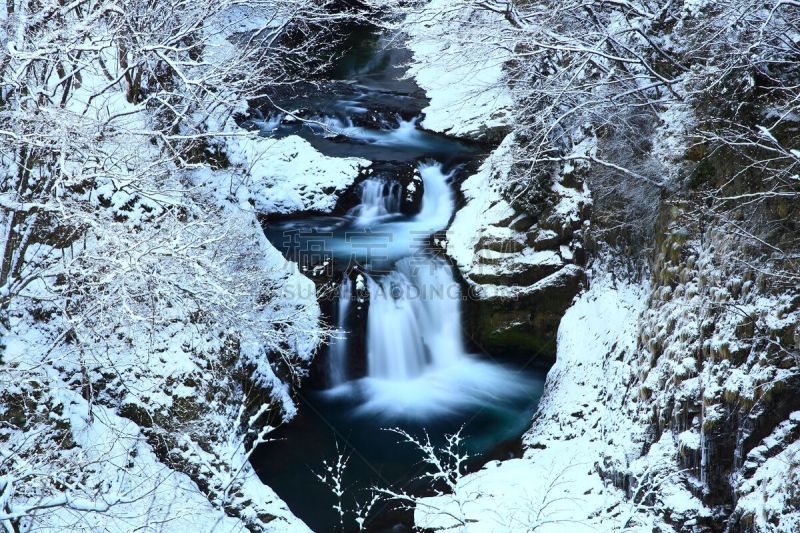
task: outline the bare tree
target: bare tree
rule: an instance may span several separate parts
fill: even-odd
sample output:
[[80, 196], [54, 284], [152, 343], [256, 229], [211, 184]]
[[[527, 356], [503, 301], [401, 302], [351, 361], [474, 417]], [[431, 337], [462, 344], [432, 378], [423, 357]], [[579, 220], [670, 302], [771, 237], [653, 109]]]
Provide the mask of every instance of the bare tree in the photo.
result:
[[565, 475], [570, 467], [551, 473], [544, 477], [536, 493], [525, 498], [523, 505], [518, 508], [509, 508], [488, 517], [480, 505], [474, 505], [484, 499], [491, 501], [493, 497], [482, 483], [480, 472], [469, 473], [467, 466], [474, 458], [465, 451], [465, 442], [460, 430], [453, 434], [444, 435], [444, 442], [440, 445], [435, 444], [426, 431], [421, 439], [400, 428], [387, 429], [400, 437], [403, 443], [413, 446], [419, 454], [423, 471], [407, 484], [422, 483], [434, 493], [425, 495], [399, 488], [375, 485], [363, 492], [367, 497], [353, 496], [350, 508], [345, 502], [345, 495], [356, 490], [364, 491], [364, 487], [346, 487], [343, 480], [350, 457], [339, 450], [334, 461], [323, 463], [323, 471], [316, 476], [328, 488], [336, 498], [334, 507], [343, 530], [348, 530], [352, 518], [361, 532], [373, 516], [377, 505], [382, 502], [394, 502], [404, 509], [422, 511], [419, 515], [433, 521], [417, 527], [442, 531], [469, 531], [470, 525], [483, 521], [488, 524], [513, 530], [535, 531], [547, 525], [575, 522], [554, 515], [558, 512], [557, 504], [575, 499], [564, 493], [570, 483]]
[[[127, 497], [90, 485], [97, 480], [80, 476], [89, 463], [116, 464], [115, 452], [89, 459], [79, 457], [95, 448], [89, 443], [77, 444], [71, 434], [79, 418], [100, 427], [95, 414], [114, 408], [146, 427], [148, 443], [165, 454], [179, 445], [164, 428], [182, 428], [183, 434], [225, 440], [212, 432], [220, 426], [196, 420], [202, 410], [228, 416], [244, 427], [224, 427], [234, 435], [284, 415], [292, 408], [288, 390], [305, 372], [306, 361], [299, 361], [298, 338], [316, 343], [321, 337], [313, 298], [291, 300], [282, 293], [290, 273], [272, 256], [253, 214], [220, 201], [196, 183], [195, 174], [225, 165], [224, 139], [248, 134], [233, 127], [231, 117], [278, 85], [297, 83], [325, 66], [323, 25], [343, 19], [326, 0], [137, 1], [122, 3], [104, 0], [68, 3], [10, 0], [0, 7], [0, 310], [0, 405], [0, 522], [9, 530], [24, 529], [57, 508], [89, 513], [108, 512]], [[219, 470], [220, 491], [213, 503], [226, 507], [235, 478], [244, 467], [235, 456], [192, 472]], [[86, 413], [73, 420], [47, 408], [67, 396], [86, 407]], [[179, 383], [168, 368], [177, 357], [192, 371]], [[187, 396], [213, 375], [215, 379], [200, 399]], [[272, 408], [250, 417], [255, 397]], [[261, 394], [248, 394], [244, 382], [261, 387]], [[187, 397], [173, 395], [183, 386]]]

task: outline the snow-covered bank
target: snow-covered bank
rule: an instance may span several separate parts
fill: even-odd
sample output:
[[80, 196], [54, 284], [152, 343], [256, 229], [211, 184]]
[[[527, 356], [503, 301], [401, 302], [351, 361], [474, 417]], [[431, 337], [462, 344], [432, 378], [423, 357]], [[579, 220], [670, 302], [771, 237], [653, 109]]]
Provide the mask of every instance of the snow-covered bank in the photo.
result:
[[[493, 323], [523, 324], [532, 316], [517, 304], [548, 278], [556, 257], [584, 256], [583, 249], [571, 245], [573, 231], [594, 251], [592, 286], [564, 316], [559, 332], [558, 357], [542, 405], [525, 440], [525, 457], [465, 478], [454, 496], [427, 501], [416, 509], [420, 524], [458, 525], [435, 510], [443, 505], [471, 529], [507, 529], [522, 492], [533, 492], [539, 499], [549, 482], [533, 466], [566, 449], [588, 457], [588, 473], [564, 474], [565, 484], [552, 492], [585, 503], [567, 506], [553, 516], [605, 529], [615, 527], [743, 531], [788, 531], [798, 529], [800, 499], [797, 492], [800, 379], [800, 304], [797, 263], [798, 247], [797, 68], [773, 69], [771, 65], [796, 63], [796, 47], [796, 10], [783, 1], [758, 4], [597, 2], [590, 5], [553, 2], [478, 3], [487, 13], [466, 20], [485, 26], [472, 33], [439, 3], [439, 14], [429, 13], [421, 28], [435, 34], [437, 16], [452, 22], [452, 32], [478, 52], [463, 54], [462, 64], [482, 61], [482, 48], [508, 36], [502, 46], [515, 57], [508, 67], [514, 91], [514, 127], [524, 151], [496, 151], [479, 172], [462, 185], [467, 205], [457, 214], [449, 233], [448, 252], [464, 271], [467, 282], [514, 302], [501, 309], [489, 308]], [[591, 185], [594, 210], [538, 234], [529, 231], [560, 202], [549, 195], [550, 177], [556, 195], [565, 190], [580, 202], [583, 179]], [[501, 183], [515, 181], [535, 193], [522, 209], [532, 218], [515, 220], [502, 203], [509, 191], [492, 185], [493, 172]], [[608, 296], [645, 275], [652, 288], [637, 288], [636, 312], [624, 317], [612, 312], [628, 300]], [[572, 322], [578, 312], [589, 308], [592, 297], [604, 321], [629, 320], [622, 330], [593, 321], [590, 312], [578, 327]], [[446, 100], [433, 98], [431, 123], [447, 129]], [[447, 46], [430, 46], [431, 56], [447, 65]], [[508, 15], [517, 31], [515, 36], [491, 13]], [[522, 163], [522, 175], [507, 174], [510, 156]], [[575, 355], [597, 347], [589, 361]], [[550, 460], [560, 472], [568, 461]], [[581, 334], [598, 346], [582, 345]], [[609, 501], [597, 504], [601, 489]], [[506, 492], [501, 480], [515, 488]]]
[[[504, 79], [504, 65], [510, 55], [505, 49], [498, 45], [501, 41], [500, 30], [508, 24], [501, 14], [475, 9], [468, 2], [444, 0], [432, 0], [405, 18], [403, 29], [409, 36], [408, 45], [414, 56], [409, 73], [426, 92], [430, 102], [423, 112], [425, 116], [422, 126], [430, 130], [455, 136], [480, 139], [497, 137], [498, 131], [506, 130], [510, 124], [512, 100]], [[458, 35], [463, 31], [474, 36], [467, 44]]]
[[489, 463], [482, 470], [461, 478], [455, 494], [426, 499], [416, 507], [415, 524], [439, 530], [466, 524], [470, 531], [502, 532], [527, 530], [546, 531], [604, 531], [624, 527], [636, 508], [624, 501], [624, 493], [606, 484], [598, 473], [596, 465], [610, 448], [619, 447], [623, 450], [630, 441], [611, 437], [626, 420], [608, 404], [618, 405], [623, 399], [610, 400], [609, 394], [623, 394], [631, 369], [622, 359], [636, 349], [637, 320], [645, 305], [646, 287], [612, 282], [610, 275], [592, 279], [591, 289], [581, 295], [565, 314], [559, 327], [557, 360], [548, 375], [545, 391], [531, 429], [524, 436], [525, 453], [522, 458]]
[[[340, 194], [347, 190], [358, 176], [360, 171], [371, 163], [365, 159], [328, 157], [320, 153], [307, 141], [295, 135], [279, 139], [233, 136], [226, 140], [224, 150], [233, 168], [225, 172], [218, 172], [209, 176], [204, 183], [213, 190], [218, 198], [223, 201], [228, 197], [235, 197], [253, 205], [260, 214], [288, 214], [300, 212], [328, 213], [333, 209]], [[231, 120], [224, 128], [232, 133], [242, 132]]]
[[467, 204], [458, 211], [447, 232], [447, 253], [455, 260], [467, 282], [476, 286], [481, 297], [489, 299], [498, 298], [512, 299], [543, 289], [561, 275], [572, 271], [563, 268], [575, 262], [575, 253], [583, 248], [580, 239], [573, 239], [573, 232], [579, 229], [586, 210], [592, 204], [588, 189], [582, 182], [577, 188], [564, 186], [562, 176], [554, 182], [548, 192], [548, 199], [554, 206], [537, 222], [529, 215], [514, 208], [508, 200], [506, 188], [512, 178], [511, 173], [515, 143], [513, 135], [508, 135], [486, 159], [476, 173], [465, 180], [460, 187]]
[[514, 194], [508, 190], [513, 178], [512, 166], [518, 146], [514, 135], [510, 133], [486, 159], [476, 173], [464, 180], [460, 187], [466, 204], [457, 213], [446, 234], [446, 253], [453, 258], [477, 299], [476, 334], [483, 346], [490, 350], [543, 355], [554, 355], [555, 335], [561, 316], [580, 287], [583, 277], [585, 225], [592, 203], [588, 188], [576, 171], [555, 176], [542, 185], [542, 201], [536, 212], [526, 210], [513, 202]]
[[[3, 241], [19, 266], [0, 269], [7, 276], [0, 290], [0, 521], [5, 529], [204, 531], [304, 531], [308, 530], [252, 471], [247, 443], [261, 439], [295, 412], [290, 371], [304, 373], [321, 337], [314, 284], [298, 273], [265, 238], [253, 206], [259, 196], [240, 184], [251, 177], [270, 195], [274, 190], [253, 143], [224, 155], [248, 167], [211, 170], [211, 139], [252, 140], [244, 131], [216, 129], [222, 121], [203, 115], [210, 110], [228, 117], [243, 98], [226, 84], [241, 79], [241, 50], [230, 39], [232, 32], [266, 29], [281, 22], [276, 13], [224, 11], [224, 2], [173, 5], [163, 28], [143, 39], [151, 48], [130, 51], [131, 43], [120, 44], [119, 17], [148, 31], [166, 8], [159, 3], [121, 7], [100, 15], [108, 6], [69, 5], [31, 21], [26, 2], [0, 6], [2, 28], [19, 27], [3, 57], [3, 87], [35, 86], [51, 95], [32, 108], [10, 88], [3, 93], [2, 205]], [[280, 173], [302, 180], [311, 165], [326, 165], [320, 155], [292, 139], [281, 144]], [[326, 179], [318, 173], [307, 179], [323, 188], [352, 180], [349, 163]], [[18, 182], [19, 153], [36, 160], [29, 184]], [[186, 43], [204, 44], [204, 56], [191, 46], [156, 46], [179, 33]], [[82, 58], [72, 73], [49, 69], [69, 57]], [[285, 204], [296, 207], [306, 200], [300, 191]], [[46, 131], [47, 143], [20, 133]], [[288, 196], [309, 182], [279, 192]], [[128, 50], [137, 60], [125, 65]], [[213, 92], [213, 105], [202, 99]]]
[[[246, 516], [234, 517], [221, 508], [219, 500], [209, 500], [198, 487], [196, 481], [178, 469], [168, 468], [149, 443], [139, 426], [108, 408], [96, 405], [92, 406], [83, 398], [71, 392], [65, 383], [52, 383], [55, 394], [49, 398], [49, 413], [52, 418], [70, 426], [70, 435], [63, 437], [75, 447], [61, 454], [57, 470], [62, 473], [75, 466], [81, 468], [83, 483], [102, 489], [102, 499], [77, 491], [35, 500], [33, 505], [49, 511], [40, 515], [36, 525], [58, 531], [130, 531], [145, 525], [157, 531], [191, 531], [201, 533], [221, 533], [246, 531], [249, 524], [256, 523], [258, 513], [269, 513], [273, 518], [266, 529], [273, 531], [305, 531], [303, 524], [293, 517], [271, 490], [263, 485], [246, 466], [247, 458], [233, 441], [225, 456], [231, 467], [245, 466], [235, 486], [236, 496], [229, 495], [227, 505], [241, 506]], [[4, 489], [0, 504], [4, 510], [2, 520], [26, 511], [27, 505], [21, 496], [36, 494], [38, 483], [19, 478], [20, 471], [13, 468], [0, 475], [0, 486]], [[13, 437], [5, 443], [18, 454], [36, 453], [35, 446], [47, 446], [45, 442]], [[38, 477], [51, 468], [39, 451], [39, 460], [33, 460], [26, 466], [37, 469]], [[41, 422], [33, 431], [44, 436], [46, 429]], [[193, 462], [203, 464], [198, 456]]]

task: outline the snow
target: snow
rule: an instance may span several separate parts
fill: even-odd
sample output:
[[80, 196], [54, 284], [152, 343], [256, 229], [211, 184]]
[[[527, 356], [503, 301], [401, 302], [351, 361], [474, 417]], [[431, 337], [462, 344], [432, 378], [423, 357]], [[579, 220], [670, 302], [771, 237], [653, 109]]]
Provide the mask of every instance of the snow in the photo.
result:
[[[501, 14], [474, 9], [464, 0], [433, 0], [406, 18], [403, 28], [409, 36], [407, 44], [414, 56], [409, 72], [430, 98], [430, 103], [423, 111], [425, 117], [421, 125], [427, 129], [456, 136], [478, 137], [488, 130], [505, 128], [510, 124], [512, 100], [504, 79], [503, 65], [510, 55], [504, 47], [500, 46], [500, 31], [509, 24]], [[469, 41], [460, 41], [460, 35], [471, 35]]]
[[[127, 102], [123, 85], [111, 85], [92, 57], [80, 64], [81, 80], [74, 85], [66, 106], [54, 115], [52, 137], [67, 139], [80, 136], [106, 154], [108, 168], [81, 168], [71, 157], [63, 162], [63, 188], [76, 186], [71, 177], [97, 173], [101, 176], [80, 184], [75, 201], [94, 211], [95, 219], [70, 204], [57, 206], [96, 225], [73, 247], [54, 249], [45, 243], [29, 248], [25, 263], [39, 274], [7, 308], [10, 324], [0, 340], [3, 371], [0, 375], [0, 463], [0, 523], [7, 525], [6, 512], [26, 515], [32, 506], [48, 503], [58, 506], [39, 512], [31, 526], [38, 529], [131, 531], [146, 528], [156, 531], [308, 531], [274, 492], [260, 481], [250, 465], [241, 422], [248, 393], [259, 392], [261, 402], [286, 420], [297, 411], [288, 386], [273, 373], [268, 356], [279, 344], [287, 345], [300, 365], [309, 363], [319, 342], [319, 312], [314, 286], [266, 240], [251, 202], [264, 210], [330, 209], [334, 192], [352, 183], [363, 161], [325, 158], [300, 138], [264, 139], [245, 133], [223, 116], [210, 117], [209, 128], [226, 133], [233, 167], [221, 171], [190, 164], [190, 172], [167, 163], [158, 144], [149, 142], [150, 112], [146, 105]], [[216, 283], [236, 285], [242, 279], [259, 279], [246, 290], [256, 300], [261, 290], [279, 287], [282, 293], [237, 315], [236, 324], [202, 320], [175, 294], [158, 293], [153, 310], [142, 313], [139, 285], [159, 276], [195, 297], [214, 293]], [[118, 309], [101, 309], [105, 302], [71, 322], [51, 281], [71, 259], [101, 266], [84, 277], [111, 298], [128, 290], [135, 298], [120, 298]], [[171, 236], [173, 247], [163, 241], [172, 219], [160, 220], [160, 228], [147, 222], [170, 206], [180, 206], [197, 223]], [[225, 22], [231, 32], [279, 22], [279, 18], [250, 18], [239, 12]], [[205, 258], [182, 270], [173, 257], [183, 243]], [[120, 78], [117, 50], [107, 43], [102, 53], [112, 78]], [[216, 43], [205, 51], [218, 62], [233, 48], [219, 32]], [[245, 391], [234, 367], [250, 370], [253, 391]], [[179, 240], [194, 238], [208, 240], [195, 248]], [[239, 303], [228, 297], [220, 307], [232, 309]], [[203, 301], [209, 314], [219, 301]], [[273, 346], [265, 339], [272, 334], [278, 339]], [[54, 85], [41, 89], [57, 95]], [[50, 84], [60, 83], [54, 70]], [[98, 40], [106, 28], [97, 26]]]
[[[159, 461], [135, 424], [103, 407], [94, 407], [93, 412], [94, 421], [89, 422], [86, 402], [81, 398], [63, 399], [68, 407], [73, 437], [84, 452], [86, 460], [97, 465], [85, 473], [106, 485], [103, 500], [114, 507], [114, 513], [84, 513], [80, 520], [89, 528], [124, 531], [137, 522], [135, 517], [144, 515], [149, 523], [153, 524], [167, 520], [175, 529], [199, 531], [242, 531], [243, 525], [237, 520], [227, 516], [203, 497], [192, 480], [186, 475], [169, 470]], [[67, 509], [60, 509], [47, 518], [55, 526], [70, 527], [80, 513]], [[83, 504], [83, 510], [89, 510], [97, 503]], [[123, 469], [120, 464], [124, 458], [128, 461]]]
[[246, 188], [248, 193], [245, 199], [253, 204], [258, 212], [287, 214], [306, 211], [329, 212], [334, 208], [338, 195], [352, 184], [361, 170], [369, 165], [369, 161], [358, 158], [339, 158], [325, 156], [312, 147], [310, 143], [298, 136], [275, 139], [260, 137], [234, 137], [227, 140], [226, 153], [236, 170], [215, 178], [214, 187], [220, 195], [237, 195], [240, 187]]
[[[574, 249], [569, 245], [556, 243], [561, 240], [557, 231], [523, 219], [530, 218], [524, 213], [518, 213], [510, 204], [502, 192], [502, 187], [509, 182], [515, 142], [514, 135], [508, 135], [484, 161], [475, 174], [464, 180], [461, 187], [466, 203], [456, 214], [447, 232], [446, 252], [455, 262], [469, 284], [476, 286], [475, 294], [484, 299], [510, 299], [528, 296], [556, 287], [580, 275], [580, 269], [570, 263], [575, 260]], [[567, 187], [556, 179], [551, 188], [551, 197], [554, 203], [551, 217], [560, 226], [576, 225], [580, 218], [583, 207], [591, 203], [589, 191], [584, 183], [579, 188]], [[540, 278], [532, 280], [538, 270]], [[502, 283], [495, 283], [495, 279], [503, 279]]]
[[796, 504], [792, 503], [792, 498], [797, 498], [797, 491], [800, 484], [800, 438], [800, 411], [795, 411], [788, 416], [761, 444], [750, 451], [744, 461], [744, 470], [754, 470], [752, 477], [742, 479], [740, 475], [737, 490], [737, 512], [750, 515], [755, 526], [768, 531], [775, 522], [775, 517], [780, 517], [780, 526], [782, 530], [793, 531], [800, 529], [800, 516], [796, 511]]
[[[631, 352], [636, 347], [637, 319], [644, 306], [646, 287], [614, 283], [609, 276], [592, 279], [591, 289], [580, 296], [564, 316], [559, 327], [557, 360], [547, 377], [545, 393], [531, 429], [524, 437], [525, 452], [522, 458], [490, 463], [479, 472], [465, 476], [460, 482], [456, 494], [427, 498], [414, 511], [417, 526], [441, 528], [456, 526], [453, 516], [468, 520], [470, 532], [500, 532], [520, 530], [553, 531], [591, 531], [621, 528], [637, 510], [624, 501], [624, 493], [604, 484], [595, 467], [610, 444], [602, 428], [616, 419], [617, 415], [607, 410], [601, 396], [607, 386], [624, 379], [626, 368], [622, 363], [614, 364], [612, 354]], [[638, 530], [649, 531], [643, 524]]]
[[539, 294], [552, 288], [562, 286], [564, 281], [581, 273], [581, 268], [574, 265], [565, 265], [563, 268], [541, 279], [530, 285], [526, 285], [520, 286], [516, 285], [483, 283], [478, 286], [477, 293], [481, 298], [490, 299], [496, 299], [513, 300], [535, 295]]
[[[49, 418], [59, 424], [67, 424], [74, 445], [67, 444], [63, 449], [49, 449], [48, 430], [41, 424], [30, 426], [30, 432], [40, 437], [34, 440], [23, 434], [4, 432], [4, 445], [0, 452], [6, 468], [0, 475], [0, 483], [13, 490], [2, 493], [0, 519], [5, 515], [23, 514], [29, 505], [50, 505], [54, 507], [39, 511], [35, 524], [39, 529], [129, 531], [146, 524], [158, 531], [237, 532], [247, 530], [246, 522], [225, 513], [218, 503], [210, 501], [187, 475], [166, 466], [158, 457], [138, 426], [129, 419], [121, 417], [108, 407], [89, 403], [54, 374], [39, 411], [49, 413]], [[228, 448], [226, 456], [231, 465], [245, 465], [239, 474], [242, 492], [254, 499], [271, 502], [270, 512], [276, 517], [267, 527], [268, 531], [306, 531], [284, 506], [274, 503], [277, 499], [273, 492], [256, 478], [239, 446]], [[54, 468], [53, 479], [69, 475], [70, 469], [80, 467], [80, 482], [69, 482], [70, 488], [64, 492], [49, 496], [40, 483], [46, 468]], [[22, 471], [16, 470], [25, 455], [32, 458]], [[58, 453], [55, 465], [48, 462], [54, 460], [45, 453]], [[29, 455], [31, 446], [38, 446], [37, 455]], [[9, 455], [13, 450], [21, 456]], [[13, 494], [13, 500], [3, 500]]]
[[496, 187], [497, 182], [501, 182], [508, 176], [511, 161], [510, 152], [513, 146], [513, 137], [507, 136], [479, 167], [477, 173], [467, 178], [461, 186], [466, 202], [465, 206], [457, 212], [453, 221], [447, 231], [447, 254], [455, 260], [461, 272], [466, 272], [471, 268], [476, 252], [476, 247], [482, 231], [489, 225], [514, 215], [515, 211], [501, 196]]

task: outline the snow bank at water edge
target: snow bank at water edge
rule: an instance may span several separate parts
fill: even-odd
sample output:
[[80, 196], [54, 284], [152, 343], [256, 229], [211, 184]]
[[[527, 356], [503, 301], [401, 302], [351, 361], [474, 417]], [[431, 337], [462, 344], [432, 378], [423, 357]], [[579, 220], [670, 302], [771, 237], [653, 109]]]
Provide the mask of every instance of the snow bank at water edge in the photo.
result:
[[314, 148], [309, 142], [298, 136], [292, 135], [278, 139], [262, 137], [242, 130], [232, 118], [214, 117], [220, 121], [218, 127], [229, 135], [220, 146], [231, 165], [229, 169], [199, 176], [204, 186], [211, 189], [221, 203], [235, 198], [251, 204], [260, 213], [289, 214], [308, 211], [327, 213], [334, 209], [339, 195], [351, 186], [362, 170], [369, 166], [370, 162], [365, 159], [352, 157], [344, 158], [325, 156]]
[[[511, 56], [500, 44], [502, 28], [509, 24], [501, 14], [469, 8], [468, 2], [443, 0], [434, 0], [408, 16], [403, 26], [409, 37], [407, 45], [415, 55], [410, 67], [410, 73], [430, 99], [430, 105], [423, 110], [425, 117], [421, 125], [427, 129], [459, 137], [480, 138], [492, 130], [502, 129], [510, 125], [512, 102], [510, 92], [504, 81], [503, 65]], [[464, 42], [462, 35], [470, 35], [469, 42]]]
[[447, 231], [447, 252], [456, 262], [463, 273], [467, 273], [472, 268], [481, 231], [491, 224], [496, 223], [515, 215], [515, 211], [502, 197], [498, 187], [509, 175], [512, 160], [511, 151], [514, 145], [512, 136], [508, 135], [501, 143], [487, 158], [476, 173], [465, 180], [460, 186], [467, 204], [456, 213], [455, 218]]
[[315, 150], [309, 142], [295, 135], [279, 139], [236, 137], [228, 140], [226, 152], [236, 170], [221, 181], [216, 182], [215, 188], [224, 192], [230, 192], [245, 186], [249, 192], [248, 201], [252, 202], [258, 212], [287, 214], [304, 211], [329, 212], [335, 207], [338, 196], [353, 183], [362, 168], [366, 167], [371, 163], [365, 159], [328, 157]]
[[613, 390], [627, 378], [629, 368], [609, 353], [623, 354], [636, 348], [637, 321], [646, 301], [646, 287], [614, 283], [609, 277], [595, 279], [591, 289], [579, 297], [563, 318], [559, 329], [557, 361], [548, 375], [545, 391], [532, 427], [524, 438], [525, 452], [523, 458], [491, 462], [481, 470], [462, 478], [455, 493], [426, 499], [415, 509], [415, 523], [422, 528], [446, 529], [467, 523], [470, 531], [498, 532], [526, 530], [547, 531], [593, 531], [624, 527], [629, 517], [636, 513], [635, 507], [624, 501], [624, 493], [605, 485], [594, 467], [611, 443], [624, 447], [626, 441], [607, 434], [608, 426], [625, 423], [605, 405], [604, 392]]

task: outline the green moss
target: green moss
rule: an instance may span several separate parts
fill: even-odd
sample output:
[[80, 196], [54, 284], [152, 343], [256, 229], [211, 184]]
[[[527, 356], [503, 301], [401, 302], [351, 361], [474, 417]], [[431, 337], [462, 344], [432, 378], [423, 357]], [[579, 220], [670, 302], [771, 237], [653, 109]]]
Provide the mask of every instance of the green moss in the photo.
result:
[[508, 355], [519, 355], [529, 357], [536, 354], [554, 359], [556, 346], [554, 338], [544, 338], [540, 336], [528, 325], [520, 325], [499, 330], [488, 331], [482, 336], [481, 343], [486, 349], [492, 352]]
[[125, 403], [120, 407], [119, 412], [120, 416], [131, 420], [141, 427], [152, 427], [153, 423], [153, 417], [148, 411], [138, 404], [130, 403]]

